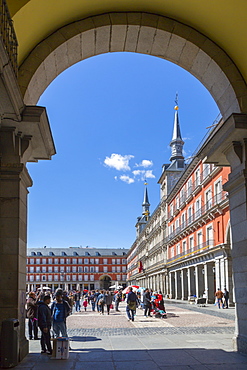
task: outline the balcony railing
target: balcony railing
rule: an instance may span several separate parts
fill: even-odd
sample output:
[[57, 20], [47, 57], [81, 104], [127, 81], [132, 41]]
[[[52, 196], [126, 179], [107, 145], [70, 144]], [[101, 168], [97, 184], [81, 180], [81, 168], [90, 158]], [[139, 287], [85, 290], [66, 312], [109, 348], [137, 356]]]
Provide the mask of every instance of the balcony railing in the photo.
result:
[[203, 252], [214, 247], [214, 241], [215, 240], [211, 239], [209, 240], [208, 240], [204, 243], [202, 243], [187, 250], [168, 259], [167, 260], [167, 264], [178, 261], [187, 257], [190, 257]]
[[0, 0], [0, 36], [2, 40], [5, 49], [11, 62], [14, 71], [16, 76], [17, 76], [18, 69], [17, 58], [17, 52], [18, 44], [13, 24], [7, 5], [6, 0]]
[[177, 235], [183, 230], [194, 222], [209, 211], [217, 205], [221, 203], [223, 201], [227, 199], [227, 193], [225, 192], [221, 192], [209, 200], [208, 200], [206, 204], [201, 207], [186, 220], [171, 233], [167, 236], [166, 241], [168, 241], [172, 239]]

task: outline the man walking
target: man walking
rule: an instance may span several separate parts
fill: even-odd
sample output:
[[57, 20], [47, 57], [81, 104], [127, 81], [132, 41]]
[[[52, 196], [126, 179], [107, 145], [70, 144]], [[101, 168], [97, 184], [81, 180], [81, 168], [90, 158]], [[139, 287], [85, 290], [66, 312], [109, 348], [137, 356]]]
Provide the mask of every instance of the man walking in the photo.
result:
[[70, 312], [70, 307], [67, 301], [63, 300], [62, 296], [62, 292], [59, 289], [55, 294], [55, 301], [52, 303], [51, 308], [52, 317], [53, 323], [53, 329], [55, 338], [56, 338], [60, 336], [64, 337], [68, 337], [67, 333], [66, 322], [66, 318], [69, 316]]
[[138, 300], [137, 296], [136, 295], [133, 291], [132, 287], [129, 287], [129, 292], [126, 299], [127, 304], [126, 308], [126, 312], [128, 317], [128, 320], [134, 321], [134, 316], [136, 312], [136, 307]]
[[222, 305], [223, 304], [222, 299], [224, 295], [222, 291], [221, 291], [219, 287], [218, 290], [215, 292], [215, 296], [217, 300], [218, 308], [220, 309]]
[[43, 297], [43, 301], [39, 301], [38, 304], [38, 325], [40, 329], [42, 334], [40, 344], [41, 342], [41, 354], [46, 353], [50, 355], [52, 354], [51, 341], [50, 342], [51, 336], [50, 337], [51, 321], [51, 311], [48, 305], [50, 304], [51, 300], [51, 299], [50, 295], [46, 295]]
[[143, 296], [144, 313], [144, 316], [146, 317], [148, 316], [146, 315], [151, 316], [150, 312], [151, 306], [151, 296], [148, 288], [146, 289], [145, 290]]

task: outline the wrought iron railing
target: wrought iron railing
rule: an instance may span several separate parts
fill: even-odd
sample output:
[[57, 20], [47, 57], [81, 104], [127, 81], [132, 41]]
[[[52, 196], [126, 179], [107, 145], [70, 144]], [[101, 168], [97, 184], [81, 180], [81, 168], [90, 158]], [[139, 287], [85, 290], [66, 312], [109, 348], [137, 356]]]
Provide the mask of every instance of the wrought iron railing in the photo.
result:
[[193, 255], [199, 254], [209, 249], [214, 248], [215, 244], [213, 239], [210, 239], [205, 242], [198, 245], [172, 257], [166, 260], [168, 264], [185, 258], [188, 257], [195, 256]]
[[13, 25], [13, 22], [10, 15], [6, 1], [7, 0], [0, 0], [0, 36], [2, 40], [4, 46], [7, 53], [16, 76], [17, 76], [18, 71], [17, 56], [17, 52], [18, 44], [17, 39]]

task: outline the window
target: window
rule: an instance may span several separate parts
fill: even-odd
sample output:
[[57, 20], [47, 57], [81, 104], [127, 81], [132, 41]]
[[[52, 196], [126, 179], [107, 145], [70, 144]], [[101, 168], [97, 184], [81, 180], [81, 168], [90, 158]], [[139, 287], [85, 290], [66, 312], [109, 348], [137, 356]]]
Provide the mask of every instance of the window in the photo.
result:
[[54, 264], [59, 264], [59, 262], [58, 258], [55, 258], [54, 260]]
[[84, 264], [88, 264], [89, 263], [89, 259], [87, 258], [84, 259]]
[[122, 275], [122, 280], [125, 281], [127, 280], [127, 275]]
[[46, 272], [46, 267], [44, 266], [42, 266], [42, 272]]
[[188, 209], [188, 222], [189, 224], [193, 222], [193, 210], [191, 205]]
[[121, 275], [117, 275], [117, 281], [120, 281], [121, 279]]
[[96, 252], [96, 256], [100, 256], [100, 253], [98, 252]]
[[88, 281], [88, 275], [84, 275], [84, 280], [87, 281]]
[[58, 266], [54, 266], [54, 272], [58, 272], [59, 270], [58, 271]]
[[122, 264], [127, 264], [127, 259], [122, 259]]
[[34, 273], [34, 267], [32, 266], [30, 266], [30, 272], [33, 273]]
[[192, 192], [193, 188], [192, 187], [192, 179], [191, 177], [188, 181], [187, 185], [188, 197]]
[[64, 276], [65, 278], [64, 274], [61, 274], [60, 277], [60, 281], [64, 281]]
[[88, 272], [88, 266], [84, 266], [84, 272]]
[[174, 207], [172, 203], [170, 206], [170, 215], [173, 216], [174, 212]]
[[175, 226], [176, 224], [176, 231], [179, 231], [179, 217], [176, 221]]
[[54, 281], [58, 281], [58, 275], [54, 275]]
[[82, 259], [80, 257], [78, 260], [78, 264], [82, 264]]
[[52, 281], [52, 275], [48, 275], [48, 281]]
[[108, 267], [106, 266], [104, 266], [103, 269], [104, 272], [108, 272]]
[[90, 256], [90, 253], [89, 252], [85, 252], [85, 256]]
[[197, 218], [201, 216], [201, 198], [198, 198], [195, 203], [195, 217]]
[[94, 275], [90, 275], [90, 281], [94, 281]]
[[35, 256], [37, 254], [35, 252], [31, 252], [31, 256]]
[[197, 243], [198, 247], [202, 247], [203, 242], [203, 238], [202, 231], [200, 231], [199, 233], [198, 231], [197, 238]]
[[48, 272], [52, 272], [53, 268], [52, 270], [52, 266], [48, 266]]
[[78, 275], [78, 280], [81, 281], [82, 281], [82, 275]]
[[53, 264], [53, 259], [51, 258], [48, 259], [48, 264]]
[[95, 272], [99, 272], [99, 267], [97, 266], [95, 266]]
[[46, 281], [46, 276], [44, 275], [42, 275], [42, 281]]
[[121, 272], [121, 266], [117, 266], [117, 272]]
[[77, 252], [73, 252], [73, 256], [78, 256], [78, 253]]
[[77, 279], [76, 280], [76, 275], [72, 275], [72, 281], [76, 281]]
[[192, 235], [189, 239], [189, 248], [192, 249], [194, 248], [194, 238]]
[[112, 264], [116, 264], [116, 260], [114, 259], [112, 259]]
[[30, 275], [29, 279], [30, 277], [30, 281], [34, 281], [34, 275]]
[[182, 252], [185, 252], [186, 250], [186, 241], [185, 239], [182, 243]]
[[117, 264], [120, 264], [121, 263], [120, 259], [117, 259]]
[[94, 266], [90, 266], [90, 272], [94, 272]]
[[72, 258], [74, 259], [72, 259], [72, 264], [77, 264], [77, 259]]
[[69, 258], [66, 259], [66, 264], [70, 264], [71, 263], [71, 259]]
[[122, 266], [122, 272], [126, 272], [126, 266]]
[[99, 259], [95, 259], [95, 264], [99, 264]]
[[[40, 264], [40, 258], [37, 258], [36, 260], [36, 264]], [[31, 264], [35, 262], [33, 262], [32, 263], [30, 259], [30, 262]], [[34, 261], [34, 260], [33, 259], [33, 261]]]
[[61, 266], [60, 268], [60, 272], [65, 272], [64, 266]]
[[212, 206], [212, 193], [211, 188], [209, 189], [205, 192], [205, 202], [206, 210], [209, 210]]
[[78, 268], [78, 272], [82, 272], [82, 266], [79, 266]]
[[36, 272], [38, 272], [39, 274], [40, 270], [40, 266], [37, 266], [36, 268]]
[[36, 275], [36, 281], [40, 281], [40, 275]]
[[176, 247], [176, 255], [179, 255], [180, 253], [180, 245], [179, 243]]
[[42, 260], [42, 264], [46, 264], [46, 258], [43, 258]]
[[66, 272], [70, 272], [71, 270], [70, 266], [66, 266]]
[[63, 250], [61, 253], [62, 256], [66, 256], [66, 254]]
[[90, 258], [90, 264], [94, 264], [94, 258]]
[[37, 252], [38, 257], [39, 256], [42, 256], [42, 253], [41, 252]]
[[210, 164], [203, 164], [203, 179], [205, 179], [208, 175], [209, 177], [210, 171]]
[[108, 262], [108, 260], [107, 259], [103, 259], [103, 264], [107, 264]]
[[176, 209], [179, 209], [180, 203], [179, 205], [180, 201], [179, 203], [179, 197], [176, 197]]
[[64, 264], [65, 262], [63, 261], [65, 261], [62, 257], [60, 260], [60, 264]]
[[76, 266], [72, 266], [72, 272], [77, 272], [77, 267]]
[[215, 190], [214, 188], [215, 194], [215, 198], [217, 203], [219, 203], [220, 202], [222, 197], [221, 198], [222, 186], [221, 179], [215, 183]]
[[211, 224], [210, 226], [208, 226], [206, 230], [207, 244], [208, 246], [212, 246], [213, 244], [213, 229]]
[[181, 217], [181, 226], [182, 228], [186, 227], [185, 223], [185, 219], [186, 219], [185, 213], [183, 213]]
[[200, 169], [197, 169], [195, 173], [195, 184], [196, 186], [200, 185], [201, 181], [200, 180]]
[[70, 275], [66, 275], [66, 281], [70, 281]]

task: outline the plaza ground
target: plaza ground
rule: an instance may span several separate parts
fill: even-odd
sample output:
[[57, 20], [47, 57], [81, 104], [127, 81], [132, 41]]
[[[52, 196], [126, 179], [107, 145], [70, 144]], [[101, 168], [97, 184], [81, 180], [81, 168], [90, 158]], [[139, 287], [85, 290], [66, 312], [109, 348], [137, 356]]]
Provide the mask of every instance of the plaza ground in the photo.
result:
[[120, 306], [120, 312], [111, 311], [110, 315], [100, 315], [96, 312], [92, 312], [90, 308], [85, 312], [74, 313], [67, 319], [71, 348], [69, 360], [53, 360], [50, 356], [40, 354], [40, 341], [30, 341], [30, 354], [15, 369], [49, 370], [64, 369], [72, 370], [87, 369], [127, 370], [166, 369], [181, 370], [192, 369], [197, 370], [211, 369], [238, 370], [247, 369], [247, 356], [234, 352], [232, 345], [232, 339], [234, 331], [234, 308], [220, 309], [213, 305], [208, 305], [204, 307], [199, 307], [185, 303], [180, 303], [170, 300], [166, 302], [167, 319], [144, 318], [142, 310], [138, 309], [134, 322], [127, 321], [124, 302]]

